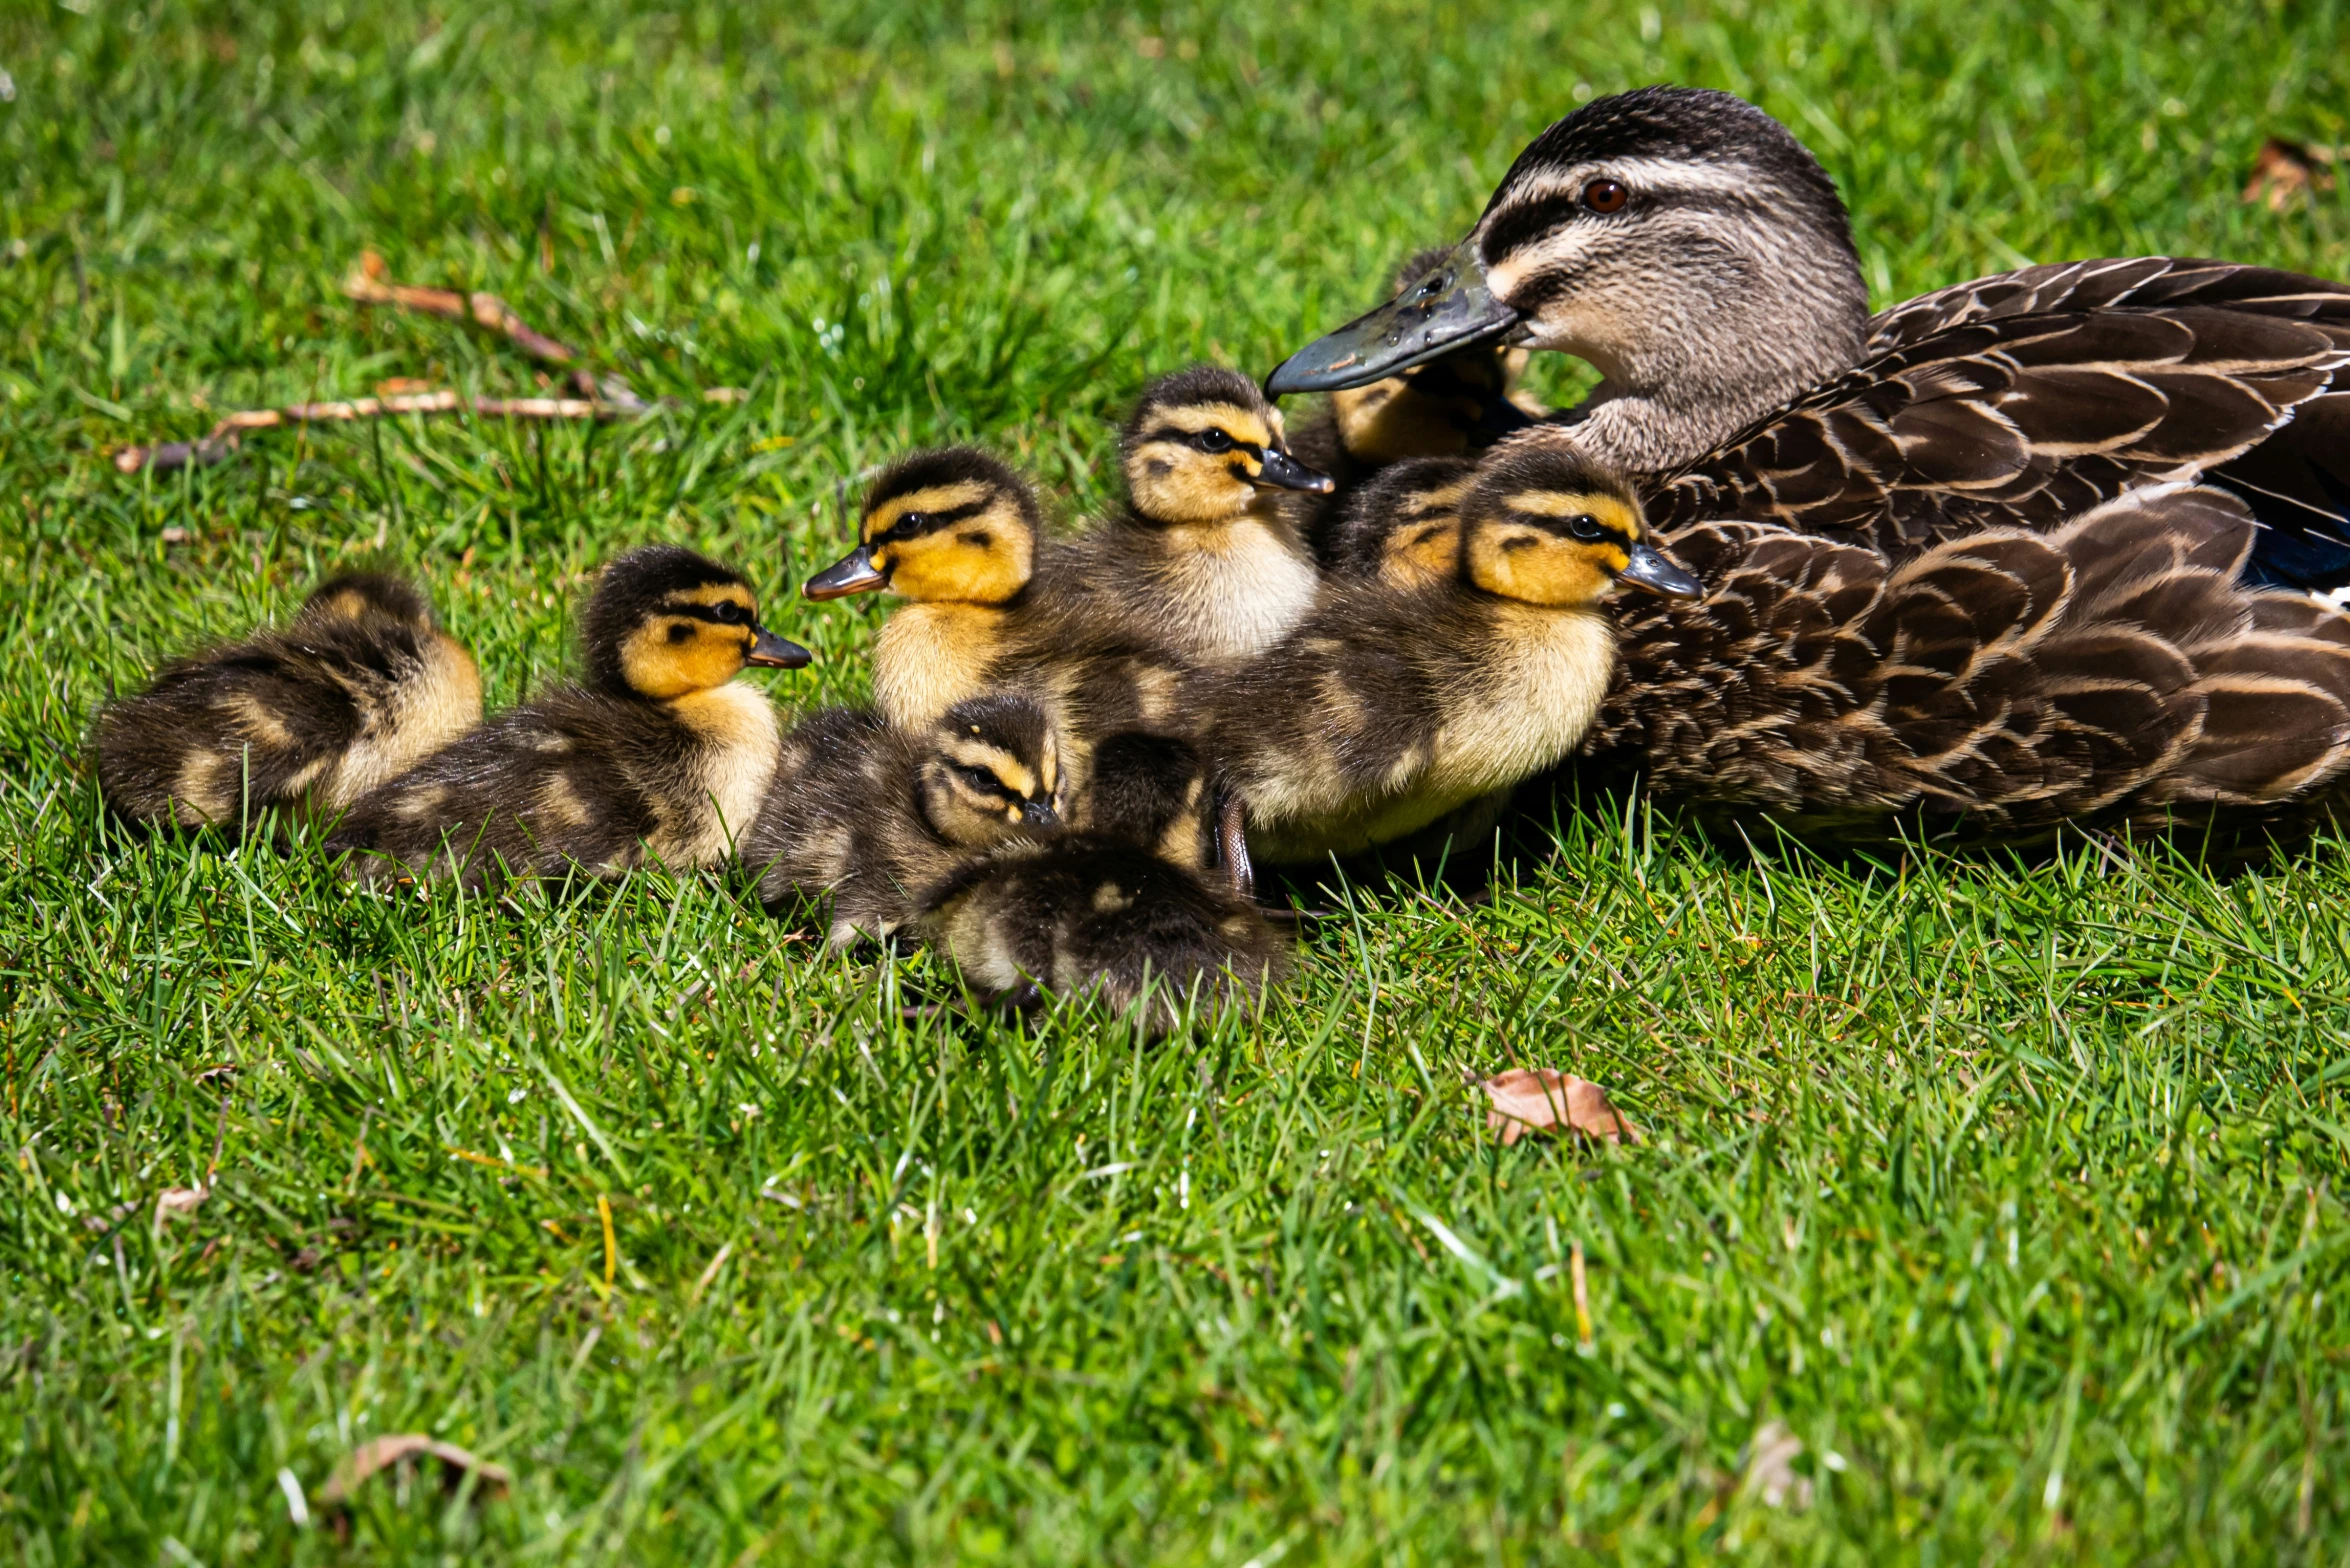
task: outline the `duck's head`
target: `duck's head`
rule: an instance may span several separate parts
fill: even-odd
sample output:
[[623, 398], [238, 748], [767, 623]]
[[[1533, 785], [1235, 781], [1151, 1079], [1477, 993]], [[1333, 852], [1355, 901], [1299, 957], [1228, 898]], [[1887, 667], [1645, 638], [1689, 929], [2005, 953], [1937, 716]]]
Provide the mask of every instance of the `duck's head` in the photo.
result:
[[[1333, 391], [1331, 403], [1339, 437], [1346, 452], [1361, 463], [1390, 464], [1418, 457], [1456, 455], [1490, 443], [1532, 422], [1508, 397], [1525, 366], [1528, 352], [1495, 337], [1423, 361], [1393, 376]], [[1395, 275], [1388, 292], [1399, 295], [1445, 264], [1448, 250], [1436, 248], [1416, 253]]]
[[433, 618], [429, 600], [413, 584], [396, 575], [370, 571], [342, 573], [321, 584], [306, 600], [298, 616], [299, 624], [313, 626], [388, 621], [420, 631], [432, 630]]
[[1466, 239], [1436, 260], [1390, 303], [1310, 344], [1277, 369], [1266, 385], [1274, 395], [1359, 386], [1475, 344], [1498, 341], [1571, 353], [1599, 367], [1616, 395], [1646, 396], [1683, 386], [1689, 396], [1734, 404], [1727, 417], [1742, 423], [1757, 396], [1765, 408], [1856, 363], [1866, 329], [1867, 297], [1845, 210], [1827, 173], [1797, 139], [1768, 114], [1725, 92], [1653, 86], [1595, 101], [1553, 124], [1519, 155]]
[[1564, 608], [1594, 604], [1619, 584], [1675, 599], [1701, 596], [1702, 583], [1661, 554], [1646, 537], [1644, 513], [1634, 489], [1619, 475], [1595, 464], [1568, 442], [1524, 438], [1490, 455], [1461, 500], [1461, 574], [1470, 585], [1497, 596], [1541, 606]]
[[1167, 525], [1210, 525], [1238, 518], [1256, 507], [1260, 497], [1277, 490], [1329, 494], [1335, 481], [1291, 458], [1278, 412], [1249, 378], [1219, 367], [1199, 366], [1162, 378], [1147, 388], [1124, 430], [1121, 446], [1125, 478], [1134, 513], [1146, 522]]
[[1060, 828], [1063, 781], [1056, 734], [1047, 712], [1032, 699], [996, 694], [964, 700], [942, 715], [928, 733], [916, 780], [925, 819], [949, 843], [978, 847], [1016, 836], [1036, 836]]
[[1328, 539], [1333, 573], [1407, 589], [1448, 581], [1457, 575], [1460, 550], [1460, 503], [1478, 471], [1473, 460], [1459, 457], [1426, 457], [1389, 465], [1351, 493]]
[[1005, 464], [976, 448], [956, 447], [918, 453], [894, 463], [873, 481], [864, 496], [858, 549], [808, 580], [803, 591], [810, 600], [826, 600], [883, 588], [918, 602], [1004, 604], [1022, 592], [1031, 577], [1041, 517], [1033, 489]]
[[600, 689], [663, 701], [722, 686], [748, 666], [798, 668], [810, 663], [811, 652], [770, 632], [759, 623], [755, 594], [739, 574], [689, 550], [667, 544], [636, 548], [607, 564], [582, 612], [582, 638], [590, 677]]

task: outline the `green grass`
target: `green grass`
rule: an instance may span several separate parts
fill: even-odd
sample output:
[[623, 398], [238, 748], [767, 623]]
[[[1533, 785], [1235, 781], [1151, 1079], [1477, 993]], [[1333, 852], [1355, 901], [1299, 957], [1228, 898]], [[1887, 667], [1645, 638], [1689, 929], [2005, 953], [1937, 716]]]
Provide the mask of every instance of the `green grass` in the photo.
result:
[[[824, 957], [728, 880], [649, 877], [525, 910], [372, 900], [338, 888], [314, 858], [125, 839], [101, 824], [76, 752], [92, 706], [178, 648], [284, 613], [318, 572], [379, 548], [422, 572], [504, 703], [560, 666], [567, 591], [624, 542], [676, 538], [744, 562], [823, 664], [775, 687], [794, 703], [856, 696], [871, 609], [785, 605], [785, 585], [840, 546], [835, 482], [916, 440], [983, 437], [1096, 505], [1118, 405], [1147, 373], [1206, 356], [1256, 369], [1362, 304], [1401, 254], [1464, 229], [1516, 147], [1581, 95], [1666, 78], [1746, 91], [1790, 122], [1843, 182], [1881, 300], [2032, 259], [2172, 250], [2350, 275], [2350, 189], [2281, 215], [2236, 200], [2263, 134], [2350, 142], [2350, 19], [2339, 4], [1701, 6], [1069, 12], [803, 3], [751, 20], [725, 9], [87, 4], [0, 17], [0, 829], [0, 1020], [8, 1157], [0, 1184], [0, 1555], [17, 1562], [490, 1561], [1504, 1562], [1607, 1559], [2342, 1561], [2350, 1557], [2348, 848], [2326, 842], [2258, 873], [2220, 878], [2158, 849], [2094, 849], [2036, 868], [1922, 859], [1885, 871], [1724, 856], [1635, 808], [1561, 813], [1482, 898], [1369, 885], [1312, 936], [1300, 985], [1264, 1017], [1156, 1050], [1083, 1018], [1017, 1031], [900, 1022], [895, 1002], [936, 975]], [[492, 289], [654, 395], [736, 385], [750, 396], [597, 430], [415, 422], [257, 438], [233, 464], [165, 478], [116, 474], [111, 447], [202, 433], [224, 409], [362, 392], [395, 375], [521, 393], [530, 367], [459, 327], [352, 308], [334, 285], [368, 246], [402, 279]], [[1493, 1142], [1462, 1079], [1520, 1062], [1601, 1079], [1649, 1136], [1634, 1150]], [[343, 1528], [295, 1528], [280, 1472], [311, 1498], [357, 1441], [416, 1429], [467, 1445], [515, 1472], [504, 1501], [374, 1482]], [[1813, 1506], [1775, 1509], [1737, 1482], [1742, 1448], [1771, 1420], [1803, 1439]], [[201, 1208], [158, 1220], [156, 1198], [218, 1168]]]

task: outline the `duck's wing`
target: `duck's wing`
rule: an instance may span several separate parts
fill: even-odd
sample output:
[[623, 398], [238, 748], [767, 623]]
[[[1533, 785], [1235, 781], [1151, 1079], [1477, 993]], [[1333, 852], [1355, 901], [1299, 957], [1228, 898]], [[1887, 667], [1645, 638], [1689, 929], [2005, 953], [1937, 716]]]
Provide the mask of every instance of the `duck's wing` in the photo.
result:
[[2150, 310], [2202, 306], [2307, 320], [2341, 316], [2350, 287], [2276, 269], [2204, 258], [2132, 256], [2040, 265], [1951, 285], [1892, 307], [1872, 319], [1863, 354], [1868, 361], [1912, 346], [1934, 335], [1967, 325], [2025, 315], [2114, 310]]
[[1897, 565], [1872, 548], [1745, 521], [1699, 523], [1675, 539], [1675, 551], [1708, 582], [1708, 597], [1693, 606], [1644, 601], [1625, 607], [1621, 674], [1587, 749], [1630, 753], [1662, 794], [1694, 802], [1848, 822], [1910, 813], [1992, 834], [2036, 831], [2066, 820], [2157, 811], [2181, 804], [2271, 804], [2311, 793], [2350, 770], [2350, 620], [2299, 595], [2257, 588], [2243, 579], [2256, 528], [2240, 499], [2212, 487], [2165, 485], [2135, 491], [2046, 534], [2001, 528], [1930, 546]]
[[2242, 494], [2262, 530], [2246, 566], [2254, 580], [2325, 589], [2350, 580], [2350, 444], [2350, 288], [2265, 269], [2151, 262], [2044, 268], [1927, 297], [1879, 320], [1878, 339], [1891, 345], [1855, 372], [1765, 419], [1705, 458], [1651, 485], [1650, 515], [1666, 531], [1725, 517], [1761, 519], [1870, 546], [1896, 559], [1994, 527], [2048, 531], [2142, 485], [2207, 477]]

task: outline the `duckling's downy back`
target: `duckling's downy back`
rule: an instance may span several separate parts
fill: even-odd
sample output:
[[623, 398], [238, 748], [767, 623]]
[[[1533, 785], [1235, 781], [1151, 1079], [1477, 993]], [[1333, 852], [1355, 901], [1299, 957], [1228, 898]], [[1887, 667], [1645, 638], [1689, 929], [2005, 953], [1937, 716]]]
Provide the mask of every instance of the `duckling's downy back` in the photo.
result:
[[338, 809], [465, 733], [482, 715], [478, 672], [466, 650], [436, 628], [425, 596], [410, 583], [386, 573], [360, 572], [335, 577], [316, 589], [289, 625], [167, 665], [145, 691], [109, 704], [98, 717], [93, 746], [98, 777], [109, 808], [127, 821], [241, 829], [251, 811], [287, 805], [324, 813]]

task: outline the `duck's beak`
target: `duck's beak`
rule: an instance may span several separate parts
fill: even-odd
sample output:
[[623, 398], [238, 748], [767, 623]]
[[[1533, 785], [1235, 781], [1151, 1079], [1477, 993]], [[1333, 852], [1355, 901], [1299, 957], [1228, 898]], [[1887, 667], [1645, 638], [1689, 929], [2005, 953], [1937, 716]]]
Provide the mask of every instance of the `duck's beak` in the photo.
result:
[[850, 555], [808, 579], [803, 588], [804, 597], [812, 601], [826, 601], [886, 586], [887, 575], [874, 564], [869, 546], [861, 545]]
[[1264, 387], [1269, 396], [1352, 388], [1390, 376], [1459, 348], [1490, 340], [1513, 329], [1521, 319], [1518, 311], [1493, 299], [1472, 243], [1465, 241], [1446, 254], [1431, 271], [1389, 303], [1328, 334], [1291, 356], [1269, 376]]
[[1629, 564], [1616, 578], [1620, 582], [1663, 597], [1678, 599], [1695, 599], [1703, 596], [1703, 584], [1687, 571], [1673, 563], [1644, 540], [1632, 546], [1629, 552]]
[[754, 625], [754, 644], [745, 661], [749, 666], [796, 669], [810, 665], [813, 656], [809, 649], [774, 634], [762, 626]]
[[1060, 819], [1058, 812], [1050, 801], [1031, 799], [1023, 803], [1021, 815], [1025, 825], [1042, 828], [1058, 826]]
[[1329, 494], [1337, 488], [1331, 476], [1306, 467], [1280, 448], [1268, 447], [1254, 482], [1257, 486], [1319, 494]]

